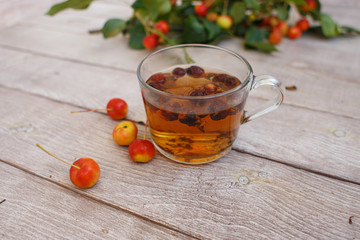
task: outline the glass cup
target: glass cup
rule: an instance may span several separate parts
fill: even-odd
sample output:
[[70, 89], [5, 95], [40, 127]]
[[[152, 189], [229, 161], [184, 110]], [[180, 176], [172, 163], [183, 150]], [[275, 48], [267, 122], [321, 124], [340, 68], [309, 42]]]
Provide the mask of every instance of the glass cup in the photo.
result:
[[[137, 72], [152, 140], [158, 151], [168, 158], [181, 163], [192, 164], [199, 164], [211, 162], [225, 155], [231, 148], [238, 135], [240, 125], [256, 118], [277, 108], [283, 102], [283, 93], [277, 80], [270, 76], [264, 75], [254, 77], [252, 68], [246, 59], [234, 52], [220, 47], [201, 44], [185, 44], [164, 48], [152, 53], [143, 59], [138, 67]], [[191, 73], [189, 69], [193, 66], [200, 67], [206, 73], [201, 76], [186, 80], [188, 85], [174, 86], [173, 92], [165, 92], [158, 83], [149, 85], [148, 79], [154, 79], [157, 73], [162, 73], [166, 75], [166, 81], [185, 82], [171, 72], [176, 68], [185, 71], [185, 76]], [[275, 96], [265, 104], [251, 111], [245, 111], [244, 108], [249, 91], [265, 85], [272, 87]], [[215, 94], [206, 94], [205, 88], [197, 87], [198, 81], [204, 81], [216, 86], [219, 91]], [[232, 88], [221, 91], [220, 82], [222, 78], [223, 85], [229, 83], [227, 79], [232, 77], [238, 79], [241, 83]], [[178, 95], [177, 91], [188, 91], [187, 95]], [[196, 94], [199, 88], [202, 94]], [[224, 76], [216, 78], [216, 82], [214, 76]]]

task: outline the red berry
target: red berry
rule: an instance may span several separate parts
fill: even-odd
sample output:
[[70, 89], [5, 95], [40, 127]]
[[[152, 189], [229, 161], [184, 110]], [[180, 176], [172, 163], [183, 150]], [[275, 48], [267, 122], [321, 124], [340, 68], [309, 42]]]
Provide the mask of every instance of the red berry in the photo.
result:
[[270, 17], [264, 17], [259, 25], [260, 27], [264, 27], [269, 26]]
[[275, 28], [279, 30], [280, 31], [282, 35], [286, 35], [288, 30], [288, 24], [284, 21], [280, 21], [276, 26]]
[[133, 161], [138, 162], [142, 162], [144, 163], [149, 161], [152, 160], [156, 153], [154, 145], [149, 141], [148, 140], [136, 139], [130, 143], [128, 150], [129, 154]]
[[300, 37], [302, 33], [300, 28], [296, 26], [291, 26], [293, 27], [290, 27], [287, 34], [288, 38], [292, 39], [296, 39]]
[[164, 34], [167, 34], [169, 30], [169, 24], [165, 21], [163, 20], [158, 21], [154, 26], [154, 29], [156, 29], [160, 31]]
[[276, 45], [282, 41], [282, 34], [279, 29], [276, 28], [272, 30], [270, 34], [268, 39], [271, 44]]
[[303, 31], [307, 31], [309, 29], [310, 25], [309, 21], [305, 18], [302, 19], [301, 19], [297, 22], [296, 26], [300, 28], [302, 32]]
[[178, 77], [184, 76], [186, 72], [186, 70], [182, 68], [178, 67], [176, 68], [172, 71], [173, 75], [177, 76]]
[[145, 48], [150, 50], [154, 49], [157, 45], [158, 43], [158, 39], [159, 39], [157, 35], [155, 34], [151, 34], [146, 36], [145, 36], [143, 40], [143, 44]]
[[100, 168], [99, 166], [93, 159], [89, 158], [81, 158], [79, 159], [72, 164], [81, 168], [79, 169], [77, 168], [72, 166], [70, 169], [70, 179], [73, 184], [78, 187], [83, 188], [89, 188], [95, 185], [98, 180], [100, 176]]
[[269, 21], [268, 23], [271, 28], [275, 28], [279, 22], [279, 18], [278, 20], [277, 16], [271, 16], [269, 17]]
[[191, 76], [192, 77], [197, 78], [203, 76], [205, 72], [204, 69], [200, 68], [202, 67], [196, 66], [192, 66], [187, 69], [187, 74]]
[[200, 17], [205, 17], [207, 13], [207, 7], [202, 3], [199, 4], [194, 7], [195, 14]]
[[112, 98], [108, 103], [106, 107], [107, 112], [109, 116], [110, 117], [115, 120], [119, 120], [125, 118], [128, 112], [128, 107], [127, 103], [123, 100], [119, 98]]
[[150, 78], [152, 82], [156, 82], [161, 84], [165, 83], [166, 80], [164, 75], [161, 73], [157, 73], [153, 74]]
[[304, 12], [310, 12], [314, 10], [317, 6], [317, 4], [316, 0], [306, 0], [306, 4], [304, 4], [300, 6], [301, 8]]

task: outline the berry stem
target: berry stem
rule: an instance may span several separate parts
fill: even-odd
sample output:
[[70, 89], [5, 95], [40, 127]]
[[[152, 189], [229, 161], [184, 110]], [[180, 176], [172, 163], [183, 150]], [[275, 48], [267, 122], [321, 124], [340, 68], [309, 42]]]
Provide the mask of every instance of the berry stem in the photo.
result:
[[148, 123], [148, 118], [145, 125], [145, 127], [143, 139], [146, 140], [146, 136]]
[[227, 15], [229, 2], [228, 0], [225, 0], [224, 3], [222, 14], [225, 15]]
[[80, 169], [80, 167], [72, 164], [69, 162], [67, 162], [67, 161], [60, 158], [56, 156], [49, 152], [41, 146], [38, 144], [35, 145], [45, 152], [51, 156], [67, 164], [72, 166], [73, 167], [78, 168], [76, 169]]
[[107, 108], [109, 109], [100, 109], [86, 110], [76, 111], [72, 111], [70, 112], [71, 114], [76, 113], [92, 112], [106, 111], [110, 111], [114, 110], [111, 108]]

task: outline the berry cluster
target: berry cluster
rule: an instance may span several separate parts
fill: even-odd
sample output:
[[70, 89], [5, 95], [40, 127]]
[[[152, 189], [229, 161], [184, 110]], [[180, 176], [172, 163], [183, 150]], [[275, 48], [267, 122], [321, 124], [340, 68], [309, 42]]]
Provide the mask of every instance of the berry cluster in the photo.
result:
[[169, 25], [165, 20], [161, 20], [156, 23], [151, 31], [150, 30], [151, 33], [145, 36], [142, 41], [145, 48], [151, 50], [155, 48], [161, 40], [162, 34], [165, 35], [169, 32]]
[[[127, 120], [123, 120], [114, 127], [112, 135], [114, 141], [118, 144], [124, 146], [129, 146], [128, 149], [129, 155], [133, 161], [145, 163], [153, 159], [156, 153], [154, 145], [150, 141], [146, 140], [146, 128], [145, 131], [144, 139], [137, 139], [138, 129], [134, 122]], [[71, 166], [69, 174], [71, 182], [76, 186], [80, 188], [91, 188], [96, 184], [100, 176], [100, 168], [96, 161], [91, 158], [81, 158], [72, 163], [59, 158], [46, 150], [37, 143], [37, 147], [38, 147], [50, 155], [58, 159]], [[120, 120], [125, 118], [128, 112], [128, 104], [123, 100], [119, 98], [113, 98], [108, 103], [106, 109], [99, 109], [71, 112], [72, 113], [89, 112], [106, 110], [109, 117], [115, 120]]]

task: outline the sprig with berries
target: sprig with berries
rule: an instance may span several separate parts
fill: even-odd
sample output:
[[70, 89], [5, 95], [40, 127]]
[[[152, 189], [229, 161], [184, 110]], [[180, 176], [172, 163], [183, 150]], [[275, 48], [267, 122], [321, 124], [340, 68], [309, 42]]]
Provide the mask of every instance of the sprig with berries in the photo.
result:
[[[184, 0], [180, 1], [172, 0], [136, 0], [132, 3], [133, 15], [128, 19], [115, 18], [107, 20], [100, 31], [105, 38], [115, 37], [119, 34], [129, 35], [129, 46], [134, 49], [153, 49], [159, 45], [172, 45], [188, 43], [194, 43], [215, 44], [224, 39], [237, 37], [242, 38], [246, 49], [255, 49], [265, 52], [277, 51], [275, 46], [281, 42], [284, 37], [294, 40], [298, 38], [306, 31], [321, 35], [326, 38], [331, 38], [343, 35], [360, 35], [360, 31], [350, 27], [338, 25], [329, 15], [321, 11], [321, 4], [319, 0], [206, 0], [200, 1]], [[52, 16], [61, 11], [69, 8], [78, 9], [87, 9], [94, 0], [68, 0], [51, 7], [47, 14]], [[298, 11], [300, 17], [295, 24], [289, 25], [289, 18], [292, 10]]]

